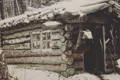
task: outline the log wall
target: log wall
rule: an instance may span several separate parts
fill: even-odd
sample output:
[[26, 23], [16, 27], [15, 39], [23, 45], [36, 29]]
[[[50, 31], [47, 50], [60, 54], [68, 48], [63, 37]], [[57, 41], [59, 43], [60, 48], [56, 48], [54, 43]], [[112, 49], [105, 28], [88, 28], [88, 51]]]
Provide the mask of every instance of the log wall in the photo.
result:
[[[27, 65], [28, 68], [41, 69], [42, 69], [59, 72], [60, 73], [66, 76], [68, 76], [72, 75], [78, 71], [83, 71], [85, 70], [84, 57], [85, 48], [84, 46], [80, 46], [82, 41], [81, 42], [82, 26], [88, 26], [84, 24], [83, 25], [77, 22], [77, 23], [73, 24], [75, 23], [69, 24], [71, 23], [61, 25], [56, 27], [46, 27], [44, 26], [40, 23], [32, 23], [28, 25], [23, 25], [15, 26], [18, 28], [9, 28], [5, 30], [2, 31], [2, 39], [4, 52], [7, 59], [7, 63], [10, 65], [17, 65], [23, 67], [21, 66]], [[62, 66], [59, 67], [57, 66], [59, 65], [64, 65], [64, 67]], [[35, 66], [33, 65], [38, 65], [42, 67]], [[94, 25], [88, 25], [91, 27]], [[64, 68], [62, 69], [61, 67], [62, 67]], [[109, 61], [108, 59], [107, 61]], [[108, 65], [108, 62], [107, 63]], [[53, 66], [55, 67], [52, 67]]]
[[9, 65], [17, 65], [21, 67], [26, 67], [23, 65], [27, 65], [28, 68], [38, 69], [42, 69], [59, 72], [60, 73], [66, 76], [68, 76], [72, 75], [77, 71], [84, 71], [84, 55], [83, 53], [76, 50], [77, 51], [75, 54], [75, 50], [74, 47], [75, 47], [77, 43], [76, 43], [78, 38], [79, 28], [80, 27], [79, 24], [75, 24], [71, 25], [72, 24], [66, 24], [61, 26], [57, 26], [57, 28], [48, 28], [50, 27], [45, 28], [41, 23], [36, 23], [38, 24], [23, 25], [17, 26], [17, 28], [12, 29], [7, 29], [2, 31], [2, 38], [4, 53], [6, 57], [6, 60]]

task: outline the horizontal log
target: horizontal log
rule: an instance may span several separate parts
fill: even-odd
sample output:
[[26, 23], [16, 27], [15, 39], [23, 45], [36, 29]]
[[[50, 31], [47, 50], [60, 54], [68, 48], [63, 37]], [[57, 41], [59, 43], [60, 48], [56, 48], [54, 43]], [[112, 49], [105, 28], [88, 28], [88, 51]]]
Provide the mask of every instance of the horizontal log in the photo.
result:
[[6, 58], [7, 63], [10, 64], [71, 64], [72, 61], [66, 58], [64, 59], [60, 56], [47, 56], [45, 57], [27, 57], [13, 58]]
[[85, 69], [83, 68], [76, 68], [75, 71], [76, 69], [76, 73], [80, 73], [83, 72], [81, 73], [85, 72]]
[[36, 23], [38, 24], [32, 24], [28, 25], [25, 27], [23, 27], [11, 29], [7, 31], [3, 31], [2, 34], [4, 35], [15, 34], [19, 32], [28, 31], [29, 31], [40, 28], [41, 23]]
[[63, 53], [68, 56], [71, 56], [72, 55], [72, 51], [70, 50], [66, 51]]
[[50, 71], [61, 72], [66, 70], [67, 69], [67, 65], [65, 64], [55, 65], [51, 65], [37, 64], [15, 64], [17, 65], [13, 65], [17, 68], [23, 68], [27, 69], [40, 70], [46, 70]]
[[86, 22], [86, 20], [79, 18], [75, 19], [77, 18], [73, 19], [66, 19], [65, 22], [67, 23], [71, 23], [69, 24], [74, 23]]
[[5, 57], [11, 58], [14, 57], [35, 57], [48, 56], [59, 56], [63, 54], [63, 53], [57, 51], [53, 52], [33, 52], [30, 50], [6, 50], [4, 51]]
[[6, 50], [10, 50], [23, 49], [30, 49], [31, 47], [30, 48], [30, 43], [28, 42], [26, 43], [17, 44], [11, 45], [3, 45], [3, 49]]
[[84, 59], [84, 54], [82, 53], [73, 53], [70, 57], [74, 58], [75, 59]]
[[78, 69], [79, 68], [83, 68], [84, 70], [84, 62], [76, 62], [72, 65], [73, 67]]
[[30, 37], [20, 37], [22, 38], [17, 38], [5, 40], [3, 40], [3, 44], [9, 44], [7, 45], [11, 44], [15, 44], [19, 43], [30, 42]]
[[3, 45], [2, 49], [7, 50], [13, 49], [15, 48], [11, 45]]
[[17, 38], [21, 37], [25, 37], [30, 35], [30, 31], [22, 31], [24, 32], [15, 33], [15, 34], [3, 35], [2, 37], [4, 40], [9, 39]]

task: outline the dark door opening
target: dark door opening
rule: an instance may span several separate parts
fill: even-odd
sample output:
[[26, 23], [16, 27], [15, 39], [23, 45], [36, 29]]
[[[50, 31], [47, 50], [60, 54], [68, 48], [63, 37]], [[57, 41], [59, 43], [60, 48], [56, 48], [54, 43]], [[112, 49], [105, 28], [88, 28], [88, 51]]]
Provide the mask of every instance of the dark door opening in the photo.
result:
[[91, 40], [85, 40], [86, 44], [87, 51], [85, 52], [84, 57], [85, 69], [87, 72], [96, 73], [103, 72], [103, 68], [105, 68], [103, 66], [104, 62], [102, 48], [100, 40], [100, 38], [99, 34], [96, 33], [98, 33], [96, 29], [94, 33], [93, 31], [93, 39]]

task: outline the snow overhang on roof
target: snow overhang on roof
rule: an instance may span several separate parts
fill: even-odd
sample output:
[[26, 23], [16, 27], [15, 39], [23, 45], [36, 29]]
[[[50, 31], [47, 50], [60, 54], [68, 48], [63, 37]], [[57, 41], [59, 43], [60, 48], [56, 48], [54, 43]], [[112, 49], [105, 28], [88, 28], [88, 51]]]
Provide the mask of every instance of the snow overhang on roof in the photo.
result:
[[35, 20], [48, 20], [46, 19], [54, 17], [55, 14], [61, 14], [61, 15], [65, 13], [66, 12], [70, 12], [73, 16], [76, 15], [80, 15], [80, 17], [81, 17], [88, 14], [93, 13], [97, 11], [101, 10], [111, 5], [108, 4], [108, 1], [110, 0], [91, 0], [93, 1], [89, 0], [67, 0], [65, 1], [59, 2], [51, 6], [49, 6], [42, 8], [36, 10], [36, 9], [33, 11], [24, 13], [24, 14], [14, 17], [5, 19], [5, 20], [0, 21], [0, 28], [4, 28], [14, 26], [20, 23], [28, 23]]
[[49, 27], [50, 25], [52, 27], [53, 25], [53, 27], [56, 26], [62, 25], [63, 24], [57, 21], [48, 21], [42, 24]]

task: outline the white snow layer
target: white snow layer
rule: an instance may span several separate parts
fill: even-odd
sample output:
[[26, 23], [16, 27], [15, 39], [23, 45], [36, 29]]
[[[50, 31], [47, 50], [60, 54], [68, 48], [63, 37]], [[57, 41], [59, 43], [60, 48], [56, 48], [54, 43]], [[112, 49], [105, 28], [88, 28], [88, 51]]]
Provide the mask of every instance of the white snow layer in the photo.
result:
[[120, 68], [120, 59], [118, 59], [117, 62], [118, 63], [117, 67]]
[[88, 14], [93, 13], [97, 11], [101, 10], [109, 6], [111, 6], [107, 3], [105, 2], [110, 0], [91, 0], [93, 1], [89, 0], [68, 0], [66, 1], [59, 2], [53, 5], [42, 8], [37, 9], [33, 11], [26, 12], [26, 13], [15, 17], [4, 19], [6, 20], [1, 20], [0, 23], [0, 28], [9, 27], [14, 26], [20, 23], [29, 23], [31, 21], [38, 20], [47, 19], [53, 17], [53, 15], [58, 13], [59, 14], [64, 14], [65, 12], [69, 12], [73, 14], [79, 14], [81, 16], [87, 15]]
[[120, 80], [120, 75], [118, 74], [112, 73], [114, 74], [108, 74], [104, 75], [106, 74], [102, 75], [103, 80], [104, 79], [105, 80]]
[[[87, 73], [83, 73], [77, 74], [73, 76], [66, 78], [61, 75], [57, 73], [48, 71], [40, 70], [36, 70], [26, 69], [15, 67], [11, 65], [12, 66], [8, 66], [9, 71], [10, 75], [14, 77], [10, 80], [16, 80], [14, 79], [15, 78], [17, 78], [17, 80], [101, 80], [99, 77], [93, 74]], [[104, 74], [100, 76], [104, 79], [102, 80], [120, 80], [120, 75], [118, 74], [114, 74], [116, 73], [112, 74]]]
[[86, 73], [80, 73], [82, 74], [75, 75], [68, 78], [65, 80], [100, 80], [100, 78], [92, 74]]
[[14, 80], [14, 78], [17, 78], [19, 80], [64, 80], [65, 78], [56, 73], [42, 70], [33, 70], [29, 69], [17, 68], [13, 66], [8, 66], [9, 71], [10, 75], [14, 77], [13, 79]]

